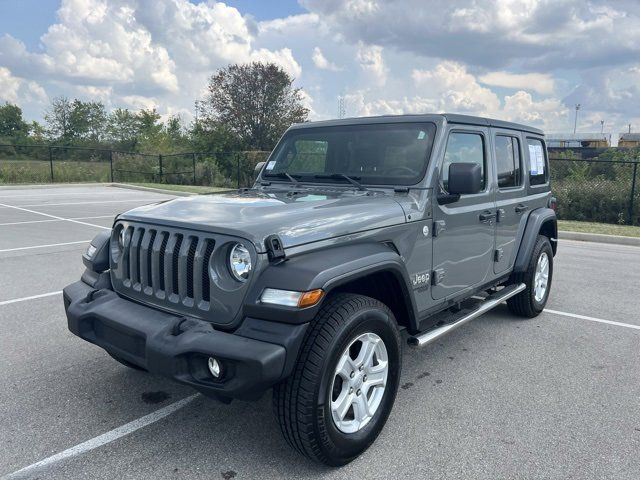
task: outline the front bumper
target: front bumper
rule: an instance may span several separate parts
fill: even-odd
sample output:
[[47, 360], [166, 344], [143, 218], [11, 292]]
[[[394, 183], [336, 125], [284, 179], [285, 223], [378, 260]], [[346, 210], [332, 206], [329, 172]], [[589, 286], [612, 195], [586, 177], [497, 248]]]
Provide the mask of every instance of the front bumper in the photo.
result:
[[[247, 336], [240, 336], [242, 328], [235, 333], [216, 331], [209, 322], [174, 315], [150, 308], [125, 299], [108, 289], [97, 290], [80, 281], [65, 287], [63, 294], [69, 330], [81, 338], [99, 346], [111, 354], [149, 371], [189, 385], [206, 395], [222, 399], [233, 398], [255, 398], [283, 378], [290, 369], [285, 346], [254, 338], [261, 335], [252, 333], [261, 329], [244, 328]], [[213, 356], [222, 363], [223, 371], [221, 378], [217, 380], [208, 372], [207, 363], [209, 356]], [[298, 329], [288, 335], [301, 339], [305, 329]], [[297, 348], [288, 355], [297, 355]]]

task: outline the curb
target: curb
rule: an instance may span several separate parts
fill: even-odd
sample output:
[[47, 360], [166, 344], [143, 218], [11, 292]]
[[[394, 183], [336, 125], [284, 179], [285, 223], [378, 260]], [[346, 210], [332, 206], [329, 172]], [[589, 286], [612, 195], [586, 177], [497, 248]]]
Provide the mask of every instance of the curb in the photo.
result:
[[150, 192], [168, 194], [175, 196], [184, 197], [194, 196], [198, 195], [197, 193], [168, 190], [158, 188], [133, 185], [117, 183], [111, 183], [106, 185], [108, 186], [125, 189], [133, 190]]
[[[168, 190], [154, 187], [150, 187], [126, 184], [118, 183], [110, 183], [105, 186], [134, 190], [143, 191], [166, 194], [176, 196], [184, 197], [197, 196], [202, 195], [201, 193], [191, 192], [187, 192], [172, 190]], [[210, 194], [220, 194], [237, 191], [237, 189], [230, 189], [228, 190], [223, 190], [212, 192]]]
[[612, 235], [564, 231], [559, 231], [558, 234], [559, 239], [601, 243], [623, 245], [640, 246], [640, 237], [631, 237]]
[[114, 185], [110, 183], [96, 182], [88, 182], [84, 183], [80, 182], [81, 183], [61, 183], [33, 184], [20, 184], [4, 185], [0, 185], [0, 190], [11, 190], [30, 189], [61, 188], [75, 187], [98, 186], [109, 186]]

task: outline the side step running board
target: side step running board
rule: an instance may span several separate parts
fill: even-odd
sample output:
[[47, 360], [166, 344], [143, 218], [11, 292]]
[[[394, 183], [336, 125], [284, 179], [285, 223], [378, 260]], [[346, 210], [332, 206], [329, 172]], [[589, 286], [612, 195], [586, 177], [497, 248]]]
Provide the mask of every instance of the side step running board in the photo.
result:
[[465, 324], [492, 309], [501, 303], [521, 292], [526, 288], [526, 284], [522, 283], [521, 284], [509, 286], [498, 292], [491, 298], [485, 301], [475, 310], [465, 315], [453, 323], [446, 324], [415, 336], [409, 337], [408, 342], [410, 345], [419, 347], [424, 346], [436, 340], [464, 324]]

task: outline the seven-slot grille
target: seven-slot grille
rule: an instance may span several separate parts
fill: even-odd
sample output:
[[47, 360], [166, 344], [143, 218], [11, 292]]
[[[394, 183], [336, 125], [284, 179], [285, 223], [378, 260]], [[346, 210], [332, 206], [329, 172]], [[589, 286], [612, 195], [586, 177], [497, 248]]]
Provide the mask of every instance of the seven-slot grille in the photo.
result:
[[[126, 293], [136, 292], [144, 297], [154, 298], [169, 304], [181, 305], [203, 311], [208, 311], [210, 307], [210, 295], [211, 289], [208, 265], [215, 246], [215, 240], [194, 232], [176, 232], [153, 227], [134, 225], [124, 225], [124, 247], [115, 271], [116, 276]], [[117, 235], [111, 241], [118, 242]]]

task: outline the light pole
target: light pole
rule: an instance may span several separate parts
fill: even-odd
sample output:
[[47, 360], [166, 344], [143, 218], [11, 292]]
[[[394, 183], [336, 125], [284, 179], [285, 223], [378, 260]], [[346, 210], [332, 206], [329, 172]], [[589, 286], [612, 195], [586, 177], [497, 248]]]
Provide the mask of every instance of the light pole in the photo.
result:
[[575, 107], [575, 114], [574, 127], [574, 131], [573, 132], [575, 136], [577, 128], [578, 111], [580, 110], [581, 106], [581, 104], [576, 104]]
[[604, 131], [604, 120], [602, 120], [600, 121], [601, 125], [601, 133], [605, 132]]

